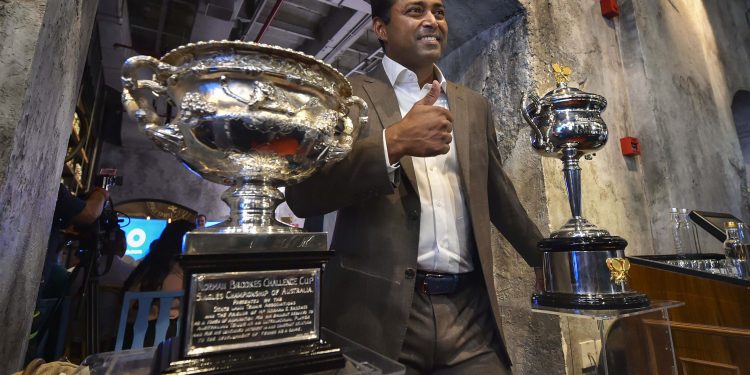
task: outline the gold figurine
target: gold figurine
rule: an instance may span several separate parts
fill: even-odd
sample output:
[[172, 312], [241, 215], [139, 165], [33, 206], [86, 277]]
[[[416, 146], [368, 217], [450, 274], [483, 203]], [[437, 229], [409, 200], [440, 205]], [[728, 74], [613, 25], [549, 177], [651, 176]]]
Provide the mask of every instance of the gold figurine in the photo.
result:
[[558, 83], [566, 83], [570, 81], [569, 77], [572, 73], [572, 69], [568, 66], [562, 65], [558, 63], [552, 63], [552, 67], [556, 82]]
[[609, 269], [611, 273], [611, 280], [618, 284], [623, 285], [627, 281], [628, 277], [628, 272], [630, 268], [630, 264], [629, 260], [622, 258], [607, 258], [606, 262]]

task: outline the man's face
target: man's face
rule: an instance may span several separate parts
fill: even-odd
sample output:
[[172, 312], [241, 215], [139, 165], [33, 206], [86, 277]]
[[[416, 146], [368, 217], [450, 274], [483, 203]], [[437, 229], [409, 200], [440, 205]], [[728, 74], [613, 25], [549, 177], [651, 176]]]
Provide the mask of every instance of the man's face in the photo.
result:
[[205, 227], [206, 222], [206, 218], [203, 216], [198, 216], [195, 223], [196, 225], [196, 227], [201, 228]]
[[375, 18], [373, 24], [375, 34], [386, 43], [385, 51], [388, 56], [406, 67], [413, 70], [424, 67], [431, 66], [440, 58], [447, 43], [448, 27], [445, 17], [445, 8], [442, 0], [395, 0], [390, 10], [391, 21], [386, 25], [382, 20]]

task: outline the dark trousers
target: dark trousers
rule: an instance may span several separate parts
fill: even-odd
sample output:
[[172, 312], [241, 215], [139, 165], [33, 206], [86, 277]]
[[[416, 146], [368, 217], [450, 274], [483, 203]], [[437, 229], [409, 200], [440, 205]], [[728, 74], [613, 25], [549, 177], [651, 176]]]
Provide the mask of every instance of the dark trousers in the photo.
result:
[[497, 374], [511, 374], [510, 365], [502, 360], [499, 354], [503, 349], [486, 291], [480, 272], [475, 271], [454, 293], [446, 294], [430, 295], [416, 289], [407, 330], [399, 361], [407, 367], [407, 374], [468, 374], [472, 375]]

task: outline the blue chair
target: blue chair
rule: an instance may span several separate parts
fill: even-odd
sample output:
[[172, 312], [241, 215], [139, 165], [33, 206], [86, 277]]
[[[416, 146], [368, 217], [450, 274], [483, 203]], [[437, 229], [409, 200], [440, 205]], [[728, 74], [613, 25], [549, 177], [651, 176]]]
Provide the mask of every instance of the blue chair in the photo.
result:
[[128, 317], [128, 314], [132, 301], [138, 300], [138, 308], [133, 326], [133, 338], [131, 347], [128, 349], [138, 349], [143, 348], [147, 330], [149, 325], [149, 316], [153, 300], [158, 300], [159, 312], [156, 320], [154, 341], [153, 345], [157, 345], [166, 339], [167, 332], [170, 322], [169, 316], [173, 300], [184, 296], [184, 292], [180, 291], [168, 292], [156, 291], [154, 292], [126, 292], [123, 299], [117, 336], [115, 351], [119, 351], [123, 350], [123, 344], [125, 336]]

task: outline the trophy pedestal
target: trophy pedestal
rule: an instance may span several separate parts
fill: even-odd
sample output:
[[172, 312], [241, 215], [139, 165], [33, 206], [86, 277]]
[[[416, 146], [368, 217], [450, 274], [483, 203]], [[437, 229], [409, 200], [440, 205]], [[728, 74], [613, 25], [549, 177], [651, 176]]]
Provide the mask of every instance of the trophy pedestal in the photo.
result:
[[162, 346], [154, 364], [155, 373], [211, 373], [242, 374], [265, 373], [293, 374], [337, 369], [344, 367], [345, 361], [339, 349], [320, 339], [319, 313], [321, 272], [331, 253], [326, 247], [326, 233], [220, 233], [208, 231], [187, 233], [180, 261], [184, 274], [186, 296], [182, 304], [179, 336]]
[[627, 245], [626, 240], [616, 236], [551, 238], [541, 240], [538, 246], [543, 252], [543, 267], [545, 283], [544, 292], [533, 294], [531, 303], [535, 306], [578, 309], [623, 309], [645, 307], [650, 303], [646, 295], [632, 291], [627, 284], [627, 268], [616, 265], [625, 259], [624, 250]]

